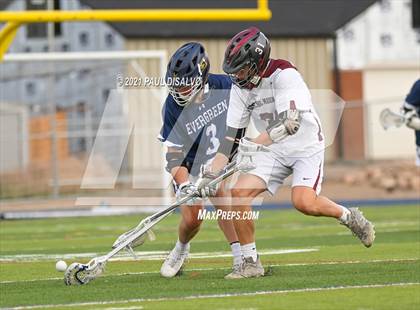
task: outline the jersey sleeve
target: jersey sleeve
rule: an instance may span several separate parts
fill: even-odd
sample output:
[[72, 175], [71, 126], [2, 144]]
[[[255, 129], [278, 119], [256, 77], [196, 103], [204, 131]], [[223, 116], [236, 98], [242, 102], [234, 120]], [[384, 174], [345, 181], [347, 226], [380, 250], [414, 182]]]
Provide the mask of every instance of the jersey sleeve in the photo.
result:
[[274, 85], [274, 89], [276, 110], [278, 114], [279, 114], [289, 109], [308, 110], [312, 108], [312, 104], [310, 92], [306, 84], [298, 71], [292, 68], [281, 71], [276, 77]]
[[181, 132], [177, 123], [178, 118], [176, 114], [171, 107], [171, 102], [167, 99], [162, 109], [162, 117], [163, 123], [162, 127], [158, 136], [158, 140], [162, 142], [165, 146], [169, 147], [178, 148], [183, 148], [184, 145]]
[[229, 76], [225, 74], [209, 74], [209, 78], [208, 82], [212, 88], [230, 90], [232, 86], [232, 82]]
[[232, 82], [229, 76], [225, 75], [222, 75], [222, 79], [221, 86], [222, 89], [231, 89], [232, 87]]
[[415, 82], [405, 100], [407, 104], [417, 108], [418, 109], [420, 109], [420, 79]]
[[227, 120], [226, 122], [228, 127], [237, 128], [244, 128], [248, 127], [250, 120], [251, 111], [248, 109], [246, 104], [242, 96], [240, 89], [236, 85], [232, 85], [230, 92], [229, 106], [227, 116]]

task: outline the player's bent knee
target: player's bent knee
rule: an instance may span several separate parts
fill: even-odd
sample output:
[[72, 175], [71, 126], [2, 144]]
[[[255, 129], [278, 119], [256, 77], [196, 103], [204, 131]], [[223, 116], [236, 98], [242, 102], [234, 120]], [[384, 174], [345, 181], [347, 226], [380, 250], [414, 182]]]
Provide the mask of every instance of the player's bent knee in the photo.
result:
[[199, 213], [202, 208], [201, 204], [196, 206], [187, 206], [183, 207], [182, 212], [182, 216], [184, 224], [192, 230], [197, 228], [201, 225], [202, 221], [199, 217]]
[[219, 186], [215, 196], [217, 198], [230, 196], [230, 189], [227, 184], [226, 181], [222, 181]]
[[294, 198], [293, 200], [293, 204], [295, 208], [301, 212], [306, 215], [310, 215], [315, 216], [319, 215], [319, 213], [316, 207], [315, 201], [312, 199], [307, 199], [300, 197], [298, 198]]
[[241, 198], [254, 197], [254, 190], [252, 189], [234, 188], [231, 191], [231, 196], [235, 198]]

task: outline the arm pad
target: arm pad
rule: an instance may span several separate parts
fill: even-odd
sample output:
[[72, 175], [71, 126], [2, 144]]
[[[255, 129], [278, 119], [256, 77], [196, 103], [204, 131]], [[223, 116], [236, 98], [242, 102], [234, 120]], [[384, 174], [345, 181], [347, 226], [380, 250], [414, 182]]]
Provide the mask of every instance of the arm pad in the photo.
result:
[[240, 139], [244, 136], [245, 136], [246, 128], [235, 128], [229, 127], [228, 126], [226, 135], [219, 148], [218, 152], [223, 154], [231, 160], [234, 155], [236, 154], [239, 144]]
[[270, 137], [274, 142], [278, 142], [290, 135], [294, 135], [298, 131], [300, 127], [301, 111], [294, 109], [290, 109], [281, 113], [274, 121], [270, 123], [266, 130], [270, 136]]
[[283, 125], [284, 121], [284, 119], [280, 119], [278, 118], [270, 122], [266, 129], [266, 130], [269, 134], [273, 129], [282, 125]]

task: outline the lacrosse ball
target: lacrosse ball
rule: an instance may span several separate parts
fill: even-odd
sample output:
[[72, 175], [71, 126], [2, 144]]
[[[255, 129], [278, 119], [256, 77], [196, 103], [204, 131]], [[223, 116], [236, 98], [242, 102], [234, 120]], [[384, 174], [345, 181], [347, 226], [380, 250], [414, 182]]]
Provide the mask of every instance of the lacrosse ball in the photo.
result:
[[61, 260], [60, 260], [56, 262], [56, 270], [60, 272], [64, 272], [67, 268], [67, 265], [65, 261]]

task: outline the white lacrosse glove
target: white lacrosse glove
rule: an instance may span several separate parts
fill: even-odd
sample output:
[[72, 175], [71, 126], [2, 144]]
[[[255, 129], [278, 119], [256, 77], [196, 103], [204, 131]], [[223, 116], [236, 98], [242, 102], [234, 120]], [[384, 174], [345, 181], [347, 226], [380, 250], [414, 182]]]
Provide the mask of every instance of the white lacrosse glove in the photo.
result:
[[205, 198], [212, 197], [216, 196], [216, 193], [218, 189], [218, 185], [215, 185], [211, 186], [208, 184], [219, 176], [219, 174], [213, 173], [210, 169], [210, 165], [202, 165], [200, 169], [201, 169], [200, 178], [197, 182], [197, 183], [196, 187], [201, 198]]
[[301, 118], [300, 111], [296, 109], [288, 109], [286, 113], [286, 118], [284, 122], [284, 125], [288, 134], [292, 135], [296, 134], [300, 127], [300, 122]]
[[269, 135], [273, 142], [277, 142], [281, 141], [287, 137], [295, 134], [299, 130], [300, 126], [301, 114], [299, 110], [294, 109], [290, 109], [284, 112], [283, 111], [284, 116], [279, 118], [279, 120], [273, 122], [267, 127], [267, 131]]
[[415, 109], [408, 109], [404, 108], [403, 111], [405, 119], [405, 122], [406, 126], [412, 129], [416, 130], [420, 130], [420, 118]]
[[266, 152], [269, 150], [262, 145], [255, 143], [250, 139], [246, 137], [240, 138], [238, 149], [238, 153], [236, 158], [236, 162], [239, 169], [245, 171], [254, 170], [256, 166], [253, 161], [253, 157], [259, 152]]
[[185, 182], [180, 184], [179, 184], [177, 188], [176, 195], [177, 199], [181, 199], [188, 195], [190, 195], [197, 192], [197, 187], [192, 183], [188, 181]]
[[284, 124], [283, 123], [279, 124], [279, 123], [276, 124], [272, 123], [268, 128], [267, 126], [267, 131], [270, 137], [273, 142], [277, 142], [281, 141], [287, 137], [289, 136], [289, 135]]
[[238, 155], [252, 156], [262, 151], [266, 151], [266, 149], [263, 145], [255, 143], [251, 139], [247, 137], [244, 137], [240, 139], [238, 149]]

